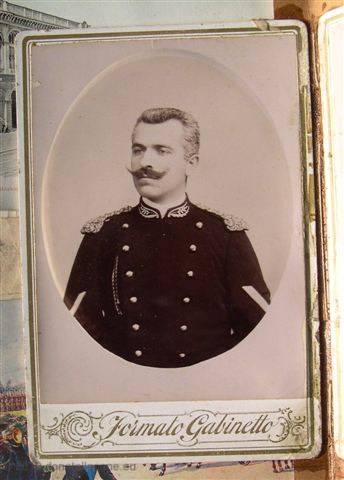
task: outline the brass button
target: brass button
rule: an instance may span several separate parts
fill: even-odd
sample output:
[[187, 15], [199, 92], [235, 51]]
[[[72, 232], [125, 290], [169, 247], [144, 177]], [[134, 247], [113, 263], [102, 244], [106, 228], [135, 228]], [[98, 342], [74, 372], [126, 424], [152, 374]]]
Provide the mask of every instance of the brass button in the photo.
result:
[[203, 223], [199, 221], [199, 222], [196, 223], [196, 227], [199, 229], [202, 229], [203, 227]]
[[130, 247], [127, 245], [123, 245], [122, 248], [122, 250], [126, 252], [129, 251]]
[[138, 297], [132, 296], [134, 297], [130, 297], [130, 302], [132, 303], [136, 303], [138, 299], [136, 298]]
[[139, 357], [142, 355], [142, 351], [140, 350], [136, 350], [135, 353], [136, 356]]
[[188, 327], [186, 325], [182, 325], [180, 328], [180, 330], [185, 331], [186, 331]]
[[128, 229], [129, 228], [129, 224], [127, 223], [123, 223], [122, 226], [123, 229]]
[[191, 243], [190, 247], [189, 247], [192, 252], [195, 252], [197, 249], [196, 245], [192, 244]]
[[134, 274], [133, 271], [127, 271], [126, 274], [126, 276], [130, 278], [133, 277]]
[[135, 331], [138, 331], [140, 327], [140, 325], [136, 323], [132, 325], [132, 329]]
[[187, 272], [187, 276], [189, 277], [193, 277], [194, 276], [194, 272], [191, 270]]
[[184, 353], [179, 353], [179, 357], [182, 358], [183, 358], [187, 355]]
[[187, 304], [190, 303], [190, 298], [188, 297], [184, 297], [183, 300], [183, 302]]

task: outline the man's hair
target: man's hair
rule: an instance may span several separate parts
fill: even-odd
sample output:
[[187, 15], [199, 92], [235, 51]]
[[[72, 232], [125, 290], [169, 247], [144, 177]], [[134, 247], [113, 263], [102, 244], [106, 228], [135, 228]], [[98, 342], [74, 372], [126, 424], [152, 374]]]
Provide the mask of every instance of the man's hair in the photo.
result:
[[185, 154], [185, 158], [188, 159], [195, 155], [198, 155], [200, 146], [200, 132], [198, 123], [190, 113], [171, 107], [161, 107], [157, 108], [151, 108], [144, 111], [137, 120], [133, 131], [133, 135], [138, 124], [142, 122], [149, 124], [157, 124], [165, 122], [172, 119], [180, 121], [182, 123], [184, 130], [184, 139], [185, 143], [184, 148]]

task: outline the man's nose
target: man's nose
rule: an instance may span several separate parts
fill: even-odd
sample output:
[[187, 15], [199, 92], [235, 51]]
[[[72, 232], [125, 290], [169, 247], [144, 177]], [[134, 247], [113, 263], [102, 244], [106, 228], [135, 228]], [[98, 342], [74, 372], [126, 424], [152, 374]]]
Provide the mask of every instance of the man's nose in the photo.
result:
[[158, 154], [152, 149], [147, 149], [144, 153], [141, 158], [141, 167], [149, 167], [153, 168], [158, 164], [159, 158]]

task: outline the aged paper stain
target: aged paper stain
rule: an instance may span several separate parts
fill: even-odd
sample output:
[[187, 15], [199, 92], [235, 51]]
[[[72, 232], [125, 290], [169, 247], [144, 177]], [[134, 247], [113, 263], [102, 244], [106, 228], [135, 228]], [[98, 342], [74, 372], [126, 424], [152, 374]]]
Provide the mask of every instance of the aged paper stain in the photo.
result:
[[21, 297], [20, 255], [19, 242], [19, 218], [16, 211], [1, 211], [0, 216], [0, 276], [1, 280], [0, 285], [0, 300], [5, 300], [19, 298]]

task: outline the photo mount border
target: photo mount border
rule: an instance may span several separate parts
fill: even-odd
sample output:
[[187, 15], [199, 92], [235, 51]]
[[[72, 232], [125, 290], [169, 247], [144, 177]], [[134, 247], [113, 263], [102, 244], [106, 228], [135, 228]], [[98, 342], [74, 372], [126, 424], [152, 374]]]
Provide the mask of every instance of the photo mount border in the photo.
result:
[[[238, 453], [227, 449], [220, 454], [229, 457], [242, 455], [242, 457], [273, 458], [281, 459], [281, 455], [295, 454], [292, 458], [311, 458], [318, 454], [320, 447], [315, 442], [316, 430], [320, 428], [319, 414], [316, 405], [320, 404], [320, 374], [319, 345], [316, 339], [316, 334], [319, 328], [317, 285], [316, 250], [311, 245], [311, 237], [315, 235], [315, 220], [311, 210], [319, 201], [314, 192], [314, 180], [310, 91], [307, 52], [308, 44], [306, 27], [302, 22], [294, 20], [264, 21], [204, 26], [166, 26], [163, 30], [158, 27], [105, 29], [71, 30], [40, 33], [24, 32], [17, 35], [17, 71], [19, 83], [22, 87], [18, 96], [18, 119], [21, 126], [19, 146], [19, 157], [21, 164], [20, 184], [21, 188], [21, 208], [25, 215], [25, 219], [21, 214], [21, 235], [23, 267], [23, 304], [26, 346], [31, 354], [26, 360], [26, 380], [29, 397], [28, 401], [29, 433], [35, 457], [42, 462], [63, 459], [70, 463], [74, 459], [82, 460], [114, 459], [123, 458], [123, 452], [106, 454], [102, 453], [70, 454], [46, 454], [42, 449], [39, 429], [40, 421], [40, 396], [38, 362], [38, 327], [36, 298], [34, 210], [34, 200], [32, 158], [32, 110], [31, 53], [32, 47], [52, 43], [75, 43], [99, 40], [106, 41], [158, 38], [201, 38], [221, 35], [240, 36], [255, 35], [259, 36], [292, 35], [296, 36], [297, 50], [300, 133], [299, 141], [302, 172], [304, 247], [306, 286], [306, 319], [307, 391], [307, 417], [309, 425], [309, 439], [308, 446], [302, 449], [302, 453], [297, 456], [298, 447], [282, 449], [260, 449], [253, 451], [242, 450]], [[205, 455], [219, 459], [218, 452], [200, 451], [167, 452], [162, 451], [153, 453], [156, 459], [188, 456], [188, 460]], [[127, 458], [141, 459], [151, 455], [149, 451], [141, 454], [129, 452], [125, 454]]]

